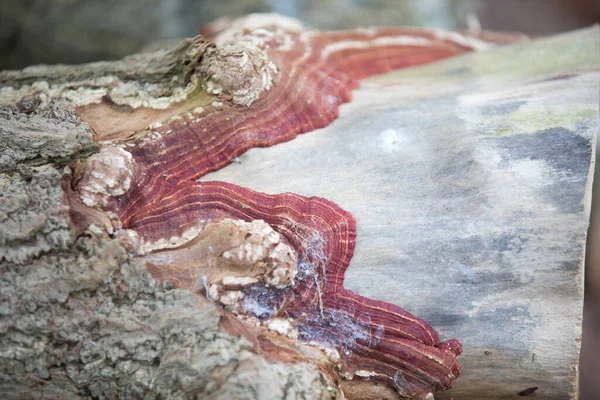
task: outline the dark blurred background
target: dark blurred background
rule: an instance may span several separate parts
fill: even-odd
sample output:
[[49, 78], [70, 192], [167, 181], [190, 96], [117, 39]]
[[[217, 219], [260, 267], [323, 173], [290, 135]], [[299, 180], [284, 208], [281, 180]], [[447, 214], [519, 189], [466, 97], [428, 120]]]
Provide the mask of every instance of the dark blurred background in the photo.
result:
[[[307, 25], [323, 29], [338, 29], [377, 25], [410, 25], [429, 26], [450, 29], [481, 29], [504, 31], [516, 31], [535, 36], [559, 33], [600, 22], [600, 0], [217, 0], [213, 1], [197, 0], [2, 0], [0, 11], [0, 69], [15, 69], [38, 63], [79, 63], [123, 57], [153, 44], [193, 36], [201, 24], [223, 16], [235, 17], [254, 12], [276, 12], [300, 19]], [[600, 399], [600, 352], [600, 179], [596, 179], [594, 202], [586, 260], [586, 292], [584, 312], [580, 383], [581, 399]]]
[[211, 1], [201, 0], [2, 0], [0, 13], [0, 69], [15, 69], [38, 63], [79, 63], [102, 59], [119, 58], [136, 51], [153, 42], [193, 36], [199, 25], [222, 16], [240, 16], [248, 13], [273, 11], [300, 19], [306, 24], [323, 29], [337, 29], [376, 25], [423, 25], [449, 29], [463, 29], [480, 24], [485, 29], [523, 32], [538, 35], [560, 32], [591, 24], [600, 19], [600, 0], [215, 0]]

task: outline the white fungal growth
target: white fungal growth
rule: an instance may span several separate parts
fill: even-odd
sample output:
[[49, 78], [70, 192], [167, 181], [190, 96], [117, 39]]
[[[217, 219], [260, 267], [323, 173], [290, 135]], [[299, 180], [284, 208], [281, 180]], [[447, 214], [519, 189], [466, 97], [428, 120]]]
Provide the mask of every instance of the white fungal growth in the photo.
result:
[[247, 286], [249, 285], [258, 283], [258, 279], [250, 277], [243, 277], [227, 276], [221, 281], [224, 286]]
[[139, 234], [135, 231], [130, 229], [120, 229], [115, 232], [115, 237], [120, 240], [123, 245], [130, 251], [135, 251], [139, 248], [141, 241]]
[[161, 238], [152, 242], [141, 239], [140, 244], [136, 249], [130, 249], [130, 252], [137, 254], [148, 254], [159, 250], [179, 247], [187, 243], [197, 237], [200, 233], [204, 231], [207, 221], [199, 220], [196, 225], [186, 230], [179, 236], [172, 236], [169, 238]]
[[134, 164], [132, 155], [121, 147], [113, 145], [106, 145], [101, 148], [100, 152], [93, 155], [87, 159], [83, 177], [79, 183], [78, 188], [82, 202], [90, 207], [99, 206], [106, 206], [110, 198], [125, 194], [129, 189], [131, 185], [133, 174]]
[[242, 309], [246, 314], [250, 314], [257, 317], [271, 317], [275, 314], [275, 310], [259, 303], [256, 299], [250, 296], [246, 296], [243, 300], [242, 305]]
[[378, 373], [373, 371], [361, 370], [357, 370], [354, 375], [365, 378], [381, 375], [381, 374]]
[[220, 302], [226, 306], [230, 306], [236, 303], [236, 302], [244, 297], [244, 294], [240, 291], [229, 291], [224, 294], [224, 295], [219, 298]]
[[271, 89], [274, 85], [279, 72], [277, 66], [271, 61], [266, 52], [248, 41], [241, 41], [216, 49], [208, 49], [198, 69], [199, 75], [205, 83], [205, 89], [210, 93], [217, 95], [224, 95], [231, 96], [231, 102], [248, 107], [258, 99], [262, 93]]
[[218, 34], [214, 40], [216, 48], [207, 49], [197, 70], [200, 80], [204, 82], [205, 89], [212, 94], [230, 96], [232, 102], [248, 107], [258, 99], [262, 93], [271, 89], [275, 84], [280, 71], [275, 63], [269, 58], [267, 50], [272, 46], [280, 51], [286, 51], [292, 48], [295, 41], [293, 35], [297, 35], [302, 32], [302, 24], [296, 20], [272, 14], [255, 14], [244, 18], [236, 20]]
[[219, 290], [218, 285], [214, 284], [210, 286], [208, 292], [208, 297], [211, 301], [215, 301], [219, 299]]
[[317, 291], [320, 313], [323, 318], [323, 303], [322, 298], [323, 296], [322, 285], [326, 284], [326, 268], [327, 258], [325, 254], [325, 248], [326, 244], [321, 234], [317, 231], [313, 231], [307, 234], [296, 230], [295, 234], [303, 239], [303, 244], [307, 253], [307, 259], [301, 260], [298, 265], [298, 279], [304, 280], [309, 279], [313, 280]]
[[273, 318], [267, 322], [267, 326], [269, 330], [274, 331], [284, 336], [289, 337], [294, 339], [297, 338], [297, 331], [288, 319], [280, 318]]
[[328, 347], [323, 347], [323, 350], [325, 354], [331, 361], [335, 363], [340, 361], [340, 355], [338, 351], [334, 348]]
[[262, 280], [268, 286], [273, 286], [280, 289], [293, 285], [297, 269], [295, 251], [288, 245], [281, 241], [281, 236], [268, 224], [261, 220], [247, 221], [225, 219], [220, 224], [233, 225], [238, 232], [236, 236], [242, 238], [237, 244], [232, 246], [221, 254], [222, 258], [228, 261], [232, 269], [235, 268], [240, 273], [236, 276], [244, 275]]
[[378, 325], [375, 332], [372, 337], [372, 346], [376, 346], [380, 341], [383, 337], [385, 333], [385, 329], [383, 325]]
[[354, 378], [354, 374], [353, 374], [349, 372], [345, 371], [340, 374], [341, 378], [345, 380], [352, 380]]
[[250, 263], [255, 263], [266, 258], [273, 248], [280, 240], [280, 235], [274, 230], [268, 224], [261, 220], [256, 220], [249, 223], [241, 220], [224, 220], [222, 223], [232, 224], [245, 234], [245, 239], [238, 245], [222, 253], [222, 257], [237, 264]]

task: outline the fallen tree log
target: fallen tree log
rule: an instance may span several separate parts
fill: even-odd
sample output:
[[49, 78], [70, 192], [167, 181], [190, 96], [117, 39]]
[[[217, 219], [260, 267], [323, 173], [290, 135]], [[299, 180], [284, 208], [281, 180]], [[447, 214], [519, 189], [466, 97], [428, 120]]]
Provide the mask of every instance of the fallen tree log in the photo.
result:
[[[269, 16], [240, 20], [226, 27], [208, 26], [203, 36], [158, 52], [135, 55], [119, 61], [73, 66], [42, 66], [0, 73], [2, 203], [0, 249], [2, 274], [1, 391], [4, 397], [196, 398], [431, 398], [433, 391], [449, 389], [463, 368], [454, 388], [435, 397], [495, 398], [537, 393], [557, 399], [575, 395], [582, 303], [582, 266], [590, 200], [590, 177], [597, 126], [598, 90], [598, 28], [497, 49], [488, 45], [507, 38], [491, 35], [482, 40], [463, 35], [415, 29], [385, 29], [335, 33], [307, 31], [292, 20]], [[338, 110], [362, 77], [446, 58], [481, 49], [485, 51], [364, 81], [351, 103]], [[295, 139], [299, 133], [327, 127]]]

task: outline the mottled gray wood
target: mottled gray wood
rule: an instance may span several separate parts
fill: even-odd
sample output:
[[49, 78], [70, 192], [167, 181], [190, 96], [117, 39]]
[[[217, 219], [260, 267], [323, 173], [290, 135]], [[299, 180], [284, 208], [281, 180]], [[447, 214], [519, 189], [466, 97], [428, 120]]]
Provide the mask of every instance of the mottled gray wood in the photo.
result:
[[469, 56], [434, 65], [395, 73], [364, 82], [351, 103], [343, 106], [340, 119], [328, 127], [272, 148], [251, 150], [225, 169], [206, 176], [202, 180], [224, 180], [269, 193], [291, 192], [330, 199], [353, 213], [359, 226], [356, 252], [346, 276], [346, 286], [361, 294], [397, 304], [430, 322], [444, 339], [458, 338], [464, 347], [461, 376], [452, 390], [435, 396], [439, 399], [519, 398], [517, 392], [537, 385], [537, 398], [563, 399], [575, 396], [582, 312], [584, 247], [589, 217], [591, 175], [598, 123], [599, 55], [598, 27]]

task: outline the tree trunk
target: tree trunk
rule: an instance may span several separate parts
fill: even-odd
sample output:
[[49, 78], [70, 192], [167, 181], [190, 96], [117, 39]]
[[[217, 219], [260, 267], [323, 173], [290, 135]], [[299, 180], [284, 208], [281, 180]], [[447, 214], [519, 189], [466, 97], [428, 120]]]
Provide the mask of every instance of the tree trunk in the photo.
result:
[[[145, 228], [142, 223], [164, 198], [131, 216], [125, 211], [132, 192], [143, 189], [156, 169], [168, 173], [168, 159], [153, 163], [143, 161], [171, 145], [168, 139], [216, 113], [229, 132], [244, 129], [241, 114], [276, 108], [277, 102], [262, 103], [274, 93], [294, 93], [296, 81], [284, 86], [286, 55], [227, 43], [214, 32], [153, 53], [140, 53], [119, 61], [70, 66], [39, 66], [0, 73], [0, 398], [163, 398], [238, 399], [429, 398], [429, 391], [447, 389], [441, 384], [411, 384], [410, 368], [388, 376], [376, 342], [357, 362], [360, 325], [335, 325], [333, 331], [354, 328], [357, 349], [304, 341], [303, 320], [294, 317], [294, 299], [284, 311], [296, 333], [283, 332], [268, 319], [249, 317], [225, 299], [226, 278], [210, 275], [233, 266], [200, 251], [223, 245], [223, 222], [227, 224], [227, 244], [255, 228], [242, 225], [259, 219], [211, 213], [219, 226], [199, 211], [158, 221], [159, 228]], [[461, 375], [449, 391], [436, 393], [436, 398], [517, 398], [533, 393], [549, 399], [575, 398], [583, 296], [583, 265], [598, 114], [598, 31], [597, 27], [561, 36], [483, 51], [363, 81], [352, 102], [341, 107], [340, 121], [320, 123], [288, 136], [233, 149], [221, 164], [211, 163], [202, 174], [190, 175], [188, 192], [218, 180], [270, 194], [293, 192], [317, 209], [333, 203], [312, 196], [327, 198], [356, 218], [357, 247], [343, 284], [356, 293], [356, 308], [371, 301], [395, 315], [410, 316], [400, 306], [431, 324], [445, 341], [456, 337], [462, 344]], [[401, 36], [403, 49], [427, 44], [438, 53], [415, 64], [473, 50], [472, 37], [427, 39], [412, 31]], [[300, 264], [304, 250], [266, 213], [264, 229], [273, 229]], [[191, 261], [214, 266], [189, 280], [178, 267]], [[423, 345], [418, 355], [461, 353], [441, 346], [451, 341]], [[383, 56], [379, 53], [344, 74], [361, 78], [389, 67], [360, 75], [357, 71]], [[192, 232], [180, 229], [192, 216], [209, 221]], [[339, 39], [327, 49], [329, 55], [356, 45]], [[245, 150], [281, 142], [320, 126], [324, 129], [266, 149]], [[350, 319], [364, 321], [366, 311], [352, 310]], [[236, 62], [242, 54], [249, 56], [250, 69]], [[345, 309], [322, 306], [320, 316]], [[247, 282], [267, 277], [244, 271]], [[414, 367], [427, 370], [429, 361], [414, 361]], [[284, 23], [286, 35], [303, 35]], [[380, 44], [371, 37], [360, 51]], [[485, 42], [514, 39], [490, 35]], [[388, 340], [369, 333], [368, 342]], [[335, 65], [340, 70], [355, 58], [349, 58]], [[142, 148], [152, 148], [150, 155], [135, 155]], [[308, 102], [322, 101], [318, 89]], [[169, 176], [160, 188], [169, 194]], [[183, 142], [182, 154], [196, 142]], [[274, 84], [264, 83], [272, 71]], [[341, 362], [329, 354], [340, 351]], [[381, 325], [386, 332], [396, 326]]]

